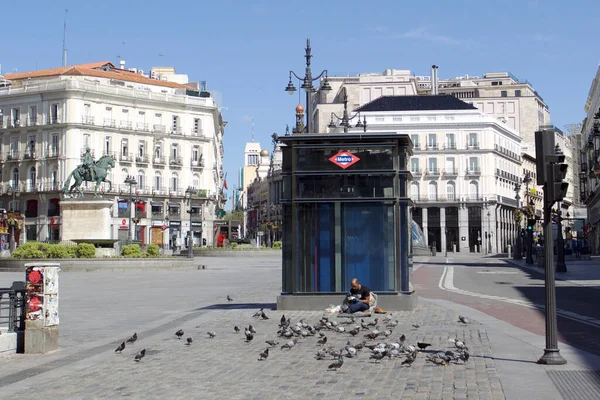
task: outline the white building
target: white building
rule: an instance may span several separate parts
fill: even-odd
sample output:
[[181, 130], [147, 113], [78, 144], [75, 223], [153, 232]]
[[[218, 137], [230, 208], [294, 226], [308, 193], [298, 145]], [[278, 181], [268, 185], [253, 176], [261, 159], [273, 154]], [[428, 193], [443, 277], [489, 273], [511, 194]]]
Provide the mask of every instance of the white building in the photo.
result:
[[[145, 76], [142, 70], [118, 68], [108, 61], [29, 72], [8, 74], [3, 77], [7, 84], [0, 88], [0, 150], [2, 207], [25, 214], [26, 240], [61, 240], [60, 191], [68, 174], [82, 161], [82, 155], [89, 146], [96, 160], [103, 155], [113, 155], [116, 164], [107, 177], [113, 185], [102, 184], [104, 198], [114, 199], [112, 232], [115, 239], [127, 239], [131, 214], [141, 219], [133, 228], [136, 239], [165, 246], [174, 242], [185, 243], [184, 239], [192, 224], [195, 244], [205, 241], [212, 246], [215, 209], [222, 206], [223, 158], [223, 138], [225, 122], [209, 93], [200, 89], [197, 84], [187, 82], [187, 76], [174, 74], [174, 69], [162, 68]], [[129, 209], [129, 186], [123, 182], [128, 175], [135, 177], [137, 184], [132, 189], [138, 200], [133, 211]], [[191, 216], [185, 212], [189, 207], [184, 198], [188, 186], [197, 189]]]
[[450, 96], [443, 95], [435, 96], [383, 96], [357, 109], [366, 118], [369, 131], [383, 132], [388, 131], [410, 135], [414, 145], [414, 154], [409, 161], [409, 168], [413, 176], [410, 197], [415, 203], [413, 218], [423, 229], [429, 245], [435, 240], [438, 251], [453, 250], [453, 245], [460, 252], [478, 251], [495, 253], [506, 251], [507, 245], [512, 244], [518, 229], [514, 221], [514, 210], [517, 205], [515, 197], [515, 185], [522, 182], [521, 173], [521, 140], [517, 132], [494, 118], [489, 117], [469, 104]]

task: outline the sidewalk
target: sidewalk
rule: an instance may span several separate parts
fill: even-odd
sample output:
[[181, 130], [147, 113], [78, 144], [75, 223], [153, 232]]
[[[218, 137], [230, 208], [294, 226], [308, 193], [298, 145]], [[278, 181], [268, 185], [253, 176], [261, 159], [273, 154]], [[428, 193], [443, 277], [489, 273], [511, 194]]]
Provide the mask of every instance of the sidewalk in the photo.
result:
[[[597, 286], [600, 290], [600, 257], [596, 256], [592, 256], [591, 260], [569, 260], [565, 261], [567, 272], [565, 273], [555, 273], [556, 279], [566, 281], [576, 285], [585, 286]], [[521, 267], [544, 273], [544, 269], [537, 266], [537, 261], [534, 256], [534, 265], [529, 265], [525, 264], [525, 259], [519, 260], [515, 260], [511, 258], [503, 258], [508, 262]]]
[[[520, 329], [468, 307], [442, 300], [419, 299], [419, 306], [413, 312], [393, 312], [393, 320], [400, 320], [390, 337], [375, 342], [392, 342], [405, 333], [408, 343], [429, 342], [431, 352], [453, 349], [448, 338], [458, 338], [467, 342], [471, 357], [466, 365], [452, 364], [446, 367], [435, 366], [425, 360], [426, 352], [420, 354], [412, 367], [401, 366], [404, 357], [374, 363], [368, 350], [360, 352], [358, 358], [345, 358], [343, 367], [337, 372], [327, 371], [332, 359], [316, 360], [317, 337], [302, 339], [290, 350], [281, 350], [280, 346], [287, 341], [275, 335], [282, 312], [270, 310], [280, 289], [280, 267], [265, 265], [265, 260], [249, 261], [243, 266], [236, 260], [220, 260], [199, 275], [188, 271], [145, 274], [141, 283], [129, 285], [126, 279], [134, 277], [121, 273], [121, 281], [115, 282], [113, 274], [91, 273], [66, 273], [60, 276], [65, 337], [58, 352], [46, 355], [16, 355], [0, 360], [0, 397], [28, 399], [49, 398], [72, 399], [88, 398], [97, 399], [124, 397], [135, 399], [295, 399], [300, 398], [347, 399], [351, 397], [370, 399], [569, 399], [600, 398], [586, 371], [600, 370], [600, 359], [568, 346], [561, 346], [561, 353], [569, 362], [563, 367], [545, 367], [534, 363], [543, 354], [544, 338]], [[91, 292], [81, 282], [94, 277], [94, 288], [105, 293], [110, 287], [113, 307], [110, 312], [100, 313], [100, 303], [82, 301], [81, 294]], [[328, 344], [339, 350], [348, 340], [353, 344], [366, 340], [362, 331], [358, 337], [327, 331]], [[295, 323], [301, 319], [314, 325], [321, 317], [323, 312], [292, 312], [284, 314]], [[245, 343], [243, 333], [235, 334], [232, 326], [247, 327], [251, 323], [258, 332], [252, 342]], [[258, 354], [267, 347], [264, 340], [277, 339], [281, 345], [272, 349], [266, 361], [257, 362]], [[127, 346], [123, 354], [115, 354], [114, 348], [135, 331], [139, 338], [135, 344]], [[270, 319], [263, 321], [251, 317], [259, 306], [264, 306]], [[137, 364], [132, 357], [143, 348], [147, 349], [145, 358]], [[472, 321], [467, 326], [457, 322], [460, 313]], [[184, 340], [178, 340], [174, 334], [179, 328], [185, 331]], [[93, 324], [83, 326], [86, 316], [95, 316]], [[224, 295], [230, 292], [236, 301], [227, 304]], [[218, 335], [213, 339], [207, 338], [206, 331], [214, 331]], [[187, 336], [194, 338], [191, 346], [184, 345]], [[239, 280], [235, 285], [224, 289], [236, 276]], [[181, 287], [175, 297], [171, 291], [175, 287]], [[378, 314], [381, 330], [386, 328]], [[68, 337], [66, 331], [70, 320], [71, 326]], [[422, 325], [417, 329], [412, 327], [416, 322]]]

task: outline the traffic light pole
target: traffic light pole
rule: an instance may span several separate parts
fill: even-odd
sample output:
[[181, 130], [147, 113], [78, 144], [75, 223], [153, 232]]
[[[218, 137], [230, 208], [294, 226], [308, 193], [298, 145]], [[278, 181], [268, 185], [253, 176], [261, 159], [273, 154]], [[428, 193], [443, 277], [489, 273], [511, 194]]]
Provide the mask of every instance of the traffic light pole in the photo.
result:
[[531, 265], [533, 264], [533, 259], [532, 255], [533, 251], [532, 252], [533, 244], [533, 230], [528, 230], [527, 233], [527, 243], [526, 264]]
[[564, 256], [564, 242], [562, 232], [562, 217], [561, 206], [558, 202], [558, 207], [557, 230], [557, 253], [556, 272], [561, 273], [567, 272]]
[[[556, 302], [555, 277], [554, 264], [554, 254], [552, 234], [551, 210], [553, 202], [551, 190], [544, 187], [544, 219], [543, 228], [544, 236], [546, 241], [544, 246], [545, 258], [545, 288], [546, 334], [546, 344], [543, 356], [537, 361], [539, 364], [552, 365], [565, 365], [567, 361], [561, 356], [557, 341], [557, 325]], [[554, 170], [551, 164], [546, 169], [547, 181], [551, 186], [554, 181]]]

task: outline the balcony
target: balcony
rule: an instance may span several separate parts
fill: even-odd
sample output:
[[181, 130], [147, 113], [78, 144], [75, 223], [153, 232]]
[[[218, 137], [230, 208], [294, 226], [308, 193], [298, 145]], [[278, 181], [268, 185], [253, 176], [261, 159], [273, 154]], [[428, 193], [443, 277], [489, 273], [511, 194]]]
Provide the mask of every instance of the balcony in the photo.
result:
[[481, 169], [478, 167], [470, 167], [466, 169], [465, 175], [468, 177], [477, 177], [481, 176]]
[[479, 150], [480, 148], [480, 147], [479, 143], [473, 142], [469, 143], [468, 143], [466, 147], [467, 150]]
[[17, 151], [12, 151], [8, 153], [7, 154], [6, 161], [9, 162], [16, 162], [20, 161], [19, 152]]
[[132, 163], [133, 161], [133, 157], [131, 153], [120, 153], [119, 156], [119, 161], [123, 163]]
[[8, 121], [8, 127], [11, 128], [16, 128], [21, 127], [21, 120], [19, 119], [13, 119]]
[[148, 155], [144, 155], [146, 154], [142, 155], [137, 155], [136, 158], [136, 163], [141, 164], [149, 164], [149, 159]]
[[444, 169], [442, 173], [442, 176], [445, 178], [457, 177], [458, 175], [458, 169]]
[[155, 195], [166, 195], [167, 193], [167, 191], [165, 187], [161, 186], [154, 186], [152, 189], [152, 194]]
[[494, 144], [494, 150], [495, 150], [506, 156], [519, 162], [521, 162], [521, 156], [518, 154], [503, 147], [498, 145], [499, 144]]
[[169, 160], [169, 165], [173, 167], [182, 167], [183, 163], [182, 158], [180, 157], [170, 157]]
[[457, 148], [456, 143], [445, 143], [444, 145], [444, 149], [449, 150], [456, 150]]
[[424, 196], [419, 196], [416, 198], [410, 198], [416, 203], [435, 203], [444, 202], [448, 201], [446, 197], [445, 196], [435, 195], [426, 195]]
[[49, 124], [53, 124], [52, 125], [56, 124], [60, 124], [62, 123], [61, 119], [56, 116], [51, 116], [49, 120]]
[[588, 164], [586, 162], [582, 162], [581, 165], [581, 172], [583, 173], [587, 173], [588, 171]]
[[522, 179], [518, 177], [518, 176], [499, 169], [496, 169], [496, 176], [516, 183], [521, 183]]
[[204, 161], [203, 159], [195, 160], [192, 159], [191, 162], [191, 167], [194, 169], [200, 169], [204, 168]]
[[[194, 221], [198, 221], [202, 219], [202, 214], [199, 212], [192, 212], [191, 216], [191, 220]], [[187, 212], [189, 213], [189, 209]]]
[[139, 121], [136, 125], [136, 129], [139, 131], [149, 132], [149, 124], [145, 123], [140, 123]]
[[95, 120], [93, 116], [84, 116], [86, 115], [82, 116], [82, 124], [85, 125], [94, 125]]
[[419, 169], [411, 169], [410, 171], [414, 178], [419, 178], [423, 176], [423, 170]]
[[154, 219], [164, 219], [164, 212], [161, 208], [159, 211], [152, 211], [151, 213], [151, 217]]
[[153, 127], [153, 129], [155, 133], [159, 133], [164, 134], [166, 132], [166, 128], [165, 125], [154, 124]]
[[127, 121], [121, 120], [119, 126], [120, 129], [123, 129], [132, 130], [132, 123], [131, 121]]
[[26, 161], [28, 160], [30, 161], [34, 161], [39, 159], [39, 158], [36, 152], [28, 150], [24, 153], [24, 157], [22, 158]]
[[439, 177], [440, 175], [440, 170], [437, 168], [428, 168], [425, 173], [426, 176], [431, 177]]
[[106, 118], [105, 117], [103, 126], [105, 127], [109, 127], [114, 128], [116, 127], [116, 123], [115, 119]]
[[414, 143], [413, 146], [413, 151], [421, 151], [422, 149], [420, 143]]
[[180, 219], [181, 217], [181, 213], [179, 208], [169, 208], [168, 213], [168, 217], [171, 219]]
[[180, 128], [172, 128], [171, 133], [173, 135], [183, 135], [182, 129]]
[[39, 121], [37, 117], [38, 116], [33, 116], [35, 117], [28, 117], [26, 122], [27, 126], [37, 126], [39, 125]]
[[165, 157], [154, 157], [152, 161], [153, 165], [163, 166], [166, 164], [165, 159]]
[[434, 150], [438, 150], [438, 146], [437, 143], [429, 143], [431, 144], [427, 144], [427, 150], [429, 151]]

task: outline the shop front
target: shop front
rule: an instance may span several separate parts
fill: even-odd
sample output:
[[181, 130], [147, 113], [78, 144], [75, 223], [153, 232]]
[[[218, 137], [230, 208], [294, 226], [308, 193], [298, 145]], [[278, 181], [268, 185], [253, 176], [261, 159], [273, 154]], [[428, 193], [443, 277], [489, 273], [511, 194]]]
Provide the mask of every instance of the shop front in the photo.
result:
[[380, 307], [392, 310], [411, 310], [416, 302], [410, 281], [411, 263], [411, 222], [409, 208], [412, 204], [407, 194], [407, 184], [411, 174], [407, 170], [407, 161], [412, 153], [412, 144], [407, 135], [372, 134], [315, 135], [294, 135], [281, 137], [283, 156], [283, 190], [281, 202], [283, 206], [283, 259], [282, 294], [278, 298], [278, 309], [322, 310], [331, 304], [340, 304], [349, 288], [351, 279], [356, 278], [378, 295]]

